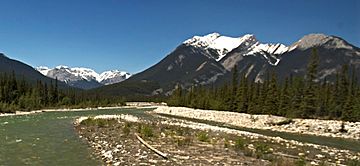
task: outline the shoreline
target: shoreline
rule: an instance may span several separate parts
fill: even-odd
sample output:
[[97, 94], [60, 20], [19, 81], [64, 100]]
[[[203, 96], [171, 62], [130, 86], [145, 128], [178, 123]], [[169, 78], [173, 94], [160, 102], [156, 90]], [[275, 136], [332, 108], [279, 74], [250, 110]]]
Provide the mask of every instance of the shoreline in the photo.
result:
[[[46, 112], [62, 112], [79, 111], [97, 110], [102, 109], [113, 109], [122, 108], [126, 108], [129, 106], [116, 106], [112, 107], [103, 107], [85, 108], [78, 108], [74, 109], [68, 108], [62, 108], [46, 109], [36, 110], [25, 112], [27, 111], [17, 111], [14, 113], [0, 113], [0, 117], [7, 116], [16, 116], [27, 115], [39, 113]], [[129, 108], [131, 108], [130, 106]]]
[[160, 104], [148, 102], [128, 102], [126, 105], [122, 106], [117, 106], [101, 107], [97, 107], [79, 108], [72, 108], [74, 109], [68, 108], [62, 108], [44, 109], [36, 110], [25, 112], [27, 111], [17, 111], [14, 113], [0, 113], [0, 117], [11, 116], [16, 116], [27, 115], [45, 112], [62, 112], [81, 111], [99, 110], [112, 109], [131, 108], [156, 108], [164, 104]]
[[334, 120], [305, 119], [292, 119], [291, 123], [280, 124], [288, 120], [288, 118], [278, 116], [268, 115], [252, 115], [248, 114], [225, 111], [205, 110], [182, 107], [175, 107], [161, 106], [156, 109], [152, 111], [157, 114], [164, 114], [182, 117], [197, 119], [202, 120], [206, 120], [223, 123], [240, 127], [268, 130], [283, 132], [305, 134], [330, 137], [360, 140], [360, 122], [344, 122], [344, 125], [346, 132], [340, 132], [342, 121]]

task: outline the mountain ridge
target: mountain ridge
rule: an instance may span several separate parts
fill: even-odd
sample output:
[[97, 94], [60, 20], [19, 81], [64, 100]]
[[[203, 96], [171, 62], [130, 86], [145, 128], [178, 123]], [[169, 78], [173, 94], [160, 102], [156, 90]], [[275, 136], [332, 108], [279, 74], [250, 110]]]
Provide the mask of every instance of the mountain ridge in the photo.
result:
[[[99, 88], [98, 92], [104, 90], [121, 95], [123, 90], [117, 89], [123, 85], [134, 84], [141, 82], [149, 82], [158, 83], [158, 86], [153, 86], [152, 93], [146, 95], [162, 94], [169, 95], [178, 86], [188, 89], [192, 86], [205, 85], [214, 85], [223, 84], [229, 81], [232, 75], [231, 71], [236, 65], [240, 75], [244, 75], [248, 78], [258, 82], [263, 82], [270, 71], [275, 71], [281, 80], [291, 75], [298, 76], [304, 76], [309, 57], [312, 53], [312, 49], [316, 49], [320, 57], [319, 70], [319, 81], [328, 78], [327, 81], [333, 81], [335, 77], [336, 73], [340, 71], [342, 65], [347, 64], [353, 65], [357, 71], [360, 70], [360, 49], [350, 44], [340, 37], [321, 34], [308, 34], [292, 44], [287, 46], [280, 43], [263, 43], [257, 40], [254, 34], [248, 34], [238, 37], [223, 37], [218, 33], [213, 33], [202, 36], [195, 36], [182, 42], [175, 50], [168, 54], [160, 62], [141, 72], [136, 74], [126, 81], [116, 84], [116, 86]], [[230, 41], [236, 42], [230, 45], [225, 45]], [[151, 89], [145, 88], [147, 92]], [[360, 78], [360, 71], [357, 76]]]
[[57, 79], [66, 83], [71, 86], [83, 89], [89, 89], [120, 82], [126, 80], [132, 75], [128, 73], [123, 71], [115, 70], [105, 71], [99, 74], [92, 69], [88, 68], [80, 67], [73, 67], [71, 68], [67, 66], [63, 65], [60, 65], [53, 68], [51, 68], [44, 66], [34, 68], [45, 76], [52, 78], [57, 78]]

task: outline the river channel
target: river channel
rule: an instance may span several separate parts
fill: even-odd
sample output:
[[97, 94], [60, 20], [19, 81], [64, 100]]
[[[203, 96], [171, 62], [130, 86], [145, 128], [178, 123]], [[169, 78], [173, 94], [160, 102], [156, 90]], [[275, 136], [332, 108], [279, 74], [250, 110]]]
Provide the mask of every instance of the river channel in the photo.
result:
[[[89, 166], [94, 165], [101, 165], [101, 161], [91, 154], [91, 150], [87, 143], [78, 136], [74, 129], [73, 124], [74, 120], [78, 117], [83, 116], [110, 115], [119, 114], [128, 114], [140, 117], [146, 119], [151, 119], [156, 117], [149, 114], [144, 113], [153, 109], [149, 108], [145, 109], [125, 108], [121, 109], [96, 110], [78, 111], [47, 112], [18, 116], [10, 116], [0, 117], [0, 165], [73, 165], [85, 165]], [[229, 127], [233, 129], [242, 130], [270, 136], [280, 136], [286, 139], [291, 139], [299, 141], [325, 145], [342, 149], [346, 149], [359, 152], [360, 147], [360, 143], [355, 141], [343, 139], [337, 139], [324, 137], [308, 136], [301, 136], [288, 133], [275, 133], [270, 131], [254, 130], [249, 130], [245, 128], [241, 128]], [[206, 123], [218, 126], [227, 127], [222, 124], [218, 124], [210, 122], [202, 121], [200, 123]], [[191, 119], [186, 119], [191, 121]]]

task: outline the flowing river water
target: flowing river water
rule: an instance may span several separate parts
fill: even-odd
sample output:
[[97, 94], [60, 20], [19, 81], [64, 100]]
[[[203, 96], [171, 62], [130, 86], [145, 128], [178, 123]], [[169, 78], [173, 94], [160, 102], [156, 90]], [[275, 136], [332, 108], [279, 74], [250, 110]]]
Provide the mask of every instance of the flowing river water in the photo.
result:
[[[156, 117], [145, 113], [145, 112], [153, 109], [137, 109], [124, 108], [120, 109], [97, 110], [64, 112], [46, 112], [34, 114], [18, 116], [10, 116], [0, 117], [0, 165], [82, 165], [101, 165], [100, 160], [91, 154], [91, 150], [87, 143], [78, 136], [73, 126], [74, 119], [81, 116], [111, 115], [116, 114], [129, 114], [148, 119]], [[360, 143], [349, 140], [328, 138], [324, 137], [309, 136], [309, 138], [303, 139], [308, 136], [294, 137], [294, 134], [285, 133], [275, 134], [284, 138], [313, 143], [332, 142], [326, 146], [341, 148], [356, 151], [360, 151]], [[251, 130], [250, 132], [258, 133], [271, 136], [275, 136], [271, 131]], [[213, 124], [214, 125], [226, 127], [220, 124]], [[240, 130], [248, 131], [246, 129], [236, 128]], [[212, 122], [201, 122], [210, 124]]]
[[12, 116], [0, 117], [0, 165], [67, 165], [71, 166], [80, 165], [85, 165], [89, 166], [94, 165], [101, 165], [100, 161], [96, 157], [91, 155], [89, 147], [84, 141], [79, 138], [74, 129], [73, 124], [75, 118], [81, 116], [92, 116], [105, 114], [109, 115], [116, 114], [130, 114], [143, 117], [148, 115], [143, 112], [150, 109], [112, 109], [110, 110], [95, 110], [85, 111], [63, 112], [48, 112], [18, 116]]

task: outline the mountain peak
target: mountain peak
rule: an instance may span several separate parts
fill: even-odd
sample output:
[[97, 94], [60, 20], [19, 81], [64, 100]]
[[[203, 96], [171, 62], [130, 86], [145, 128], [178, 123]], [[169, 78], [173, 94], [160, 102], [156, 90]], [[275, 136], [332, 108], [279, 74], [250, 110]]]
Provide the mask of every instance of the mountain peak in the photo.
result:
[[323, 46], [329, 48], [339, 48], [351, 49], [353, 48], [342, 39], [335, 36], [331, 36], [319, 33], [312, 33], [314, 34], [310, 34], [306, 35], [303, 37], [298, 41], [291, 45], [290, 48], [291, 50], [297, 48], [302, 50], [306, 50], [306, 49], [319, 46]]
[[215, 32], [213, 33], [211, 33], [204, 36], [194, 36], [191, 38], [183, 42], [183, 43], [187, 45], [191, 45], [197, 47], [207, 47], [213, 43], [215, 39], [216, 40], [219, 36], [220, 38], [220, 34]]
[[241, 37], [234, 37], [222, 36], [218, 33], [214, 32], [204, 36], [195, 36], [183, 42], [183, 44], [188, 45], [190, 45], [198, 48], [209, 49], [215, 50], [219, 55], [216, 60], [219, 61], [229, 52], [236, 48], [243, 43], [247, 45], [253, 44], [257, 42], [256, 37], [252, 34], [247, 34]]
[[64, 65], [60, 65], [55, 67], [57, 69], [69, 69], [69, 67]]

